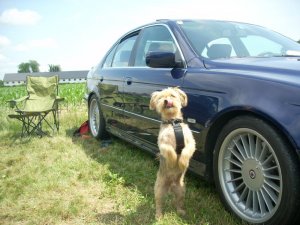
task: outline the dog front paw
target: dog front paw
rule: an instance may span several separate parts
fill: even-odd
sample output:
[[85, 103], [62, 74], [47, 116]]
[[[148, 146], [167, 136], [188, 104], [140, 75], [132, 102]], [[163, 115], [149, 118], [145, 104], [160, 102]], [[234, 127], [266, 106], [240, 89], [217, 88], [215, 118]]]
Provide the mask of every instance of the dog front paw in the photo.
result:
[[182, 171], [186, 170], [189, 165], [189, 157], [185, 155], [182, 154], [179, 159], [178, 163], [179, 167], [180, 170]]
[[166, 155], [166, 159], [167, 167], [170, 168], [174, 168], [176, 164], [177, 160], [177, 154], [173, 151], [168, 151]]

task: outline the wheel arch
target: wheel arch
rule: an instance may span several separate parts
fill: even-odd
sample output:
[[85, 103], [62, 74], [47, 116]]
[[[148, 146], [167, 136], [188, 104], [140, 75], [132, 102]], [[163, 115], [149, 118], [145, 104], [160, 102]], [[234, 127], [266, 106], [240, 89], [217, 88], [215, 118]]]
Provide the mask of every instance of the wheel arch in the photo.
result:
[[96, 91], [91, 91], [88, 95], [87, 100], [88, 106], [89, 108], [90, 101], [93, 95], [94, 96], [95, 95], [98, 99], [99, 101], [99, 98], [100, 100], [99, 95], [98, 96]]
[[[207, 133], [205, 145], [205, 154], [206, 158], [207, 166], [205, 177], [211, 182], [214, 180], [213, 175], [213, 158], [216, 141], [221, 129], [231, 120], [237, 117], [246, 116], [251, 116], [263, 120], [275, 129], [289, 146], [293, 149], [297, 149], [296, 144], [292, 138], [286, 130], [273, 118], [259, 111], [253, 111], [245, 110], [245, 107], [241, 108], [234, 108], [225, 110], [221, 112], [215, 117], [210, 121], [208, 125], [209, 129]], [[296, 155], [296, 150], [295, 153]]]
[[[100, 104], [99, 99], [100, 99], [96, 92], [90, 92], [88, 96], [87, 95], [88, 107], [88, 119], [92, 136], [97, 139], [100, 139], [108, 137], [108, 135], [106, 129], [106, 123], [102, 113], [100, 109]], [[90, 107], [94, 107], [90, 104], [94, 101], [92, 100], [96, 100], [97, 108], [98, 111], [99, 109], [98, 117], [96, 116], [98, 119], [92, 118], [90, 116]], [[92, 127], [97, 127], [96, 130], [92, 131]], [[99, 122], [94, 122], [97, 121]]]

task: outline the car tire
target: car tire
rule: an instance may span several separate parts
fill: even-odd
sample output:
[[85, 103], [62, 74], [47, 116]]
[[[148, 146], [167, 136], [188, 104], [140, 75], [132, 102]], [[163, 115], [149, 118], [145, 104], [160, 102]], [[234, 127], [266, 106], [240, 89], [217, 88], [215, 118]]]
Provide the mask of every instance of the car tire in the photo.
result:
[[102, 111], [100, 109], [100, 105], [97, 97], [95, 96], [97, 95], [93, 95], [90, 99], [89, 104], [88, 114], [89, 120], [89, 124], [90, 132], [94, 138], [99, 139], [103, 138], [106, 133], [105, 126], [105, 122]]
[[243, 116], [230, 120], [221, 131], [217, 140], [214, 152], [214, 177], [217, 189], [223, 203], [227, 209], [243, 220], [252, 224], [294, 224], [297, 216], [300, 204], [300, 187], [299, 164], [298, 157], [291, 147], [277, 131], [275, 128], [262, 120], [251, 116]]

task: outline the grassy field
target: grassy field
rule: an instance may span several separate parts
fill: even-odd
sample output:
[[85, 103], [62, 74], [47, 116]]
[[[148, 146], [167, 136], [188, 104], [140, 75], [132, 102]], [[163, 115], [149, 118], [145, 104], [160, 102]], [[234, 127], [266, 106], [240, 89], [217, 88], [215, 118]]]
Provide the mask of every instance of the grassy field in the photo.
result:
[[[116, 138], [112, 138], [112, 144], [105, 148], [101, 148], [101, 143], [93, 139], [74, 138], [72, 134], [77, 127], [88, 118], [85, 104], [81, 102], [81, 97], [77, 97], [78, 102], [71, 100], [68, 105], [64, 105], [61, 115], [61, 129], [59, 134], [55, 134], [51, 137], [42, 137], [20, 138], [20, 124], [16, 121], [6, 118], [11, 110], [2, 105], [0, 119], [0, 224], [166, 224], [233, 225], [242, 223], [225, 211], [213, 186], [188, 173], [186, 181], [187, 189], [185, 202], [187, 213], [185, 217], [178, 216], [171, 204], [171, 196], [168, 196], [163, 220], [155, 221], [155, 212], [153, 188], [158, 168], [158, 163], [153, 156]], [[79, 89], [76, 93], [80, 93], [84, 90], [83, 86], [62, 85], [66, 90]], [[0, 95], [3, 100], [4, 91], [0, 89]], [[69, 91], [67, 95], [74, 96], [73, 92]]]

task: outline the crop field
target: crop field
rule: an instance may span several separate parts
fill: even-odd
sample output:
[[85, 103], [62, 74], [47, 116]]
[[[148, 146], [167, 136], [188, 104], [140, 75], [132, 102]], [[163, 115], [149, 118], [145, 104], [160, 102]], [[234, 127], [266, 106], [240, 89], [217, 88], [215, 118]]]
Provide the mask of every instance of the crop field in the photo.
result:
[[[59, 96], [63, 97], [66, 99], [63, 103], [64, 106], [72, 106], [84, 104], [85, 100], [83, 99], [85, 91], [85, 83], [78, 83], [74, 84], [60, 84], [59, 87]], [[7, 103], [5, 102], [8, 100], [17, 99], [23, 96], [27, 96], [26, 88], [23, 84], [22, 86], [8, 87], [0, 87], [0, 106], [2, 107], [6, 107]]]
[[177, 214], [175, 209], [172, 205], [172, 196], [167, 196], [164, 211], [164, 217], [158, 222], [155, 218], [155, 209], [153, 188], [158, 168], [158, 162], [155, 157], [117, 138], [112, 137], [112, 143], [107, 146], [101, 146], [102, 142], [88, 137], [82, 138], [73, 136], [73, 132], [87, 119], [87, 105], [83, 99], [85, 88], [85, 84], [62, 84], [60, 88], [60, 95], [66, 99], [61, 108], [60, 124], [61, 124], [59, 133], [55, 132], [41, 138], [36, 136], [20, 138], [21, 125], [19, 121], [9, 119], [7, 115], [13, 112], [4, 101], [24, 96], [26, 92], [24, 87], [0, 87], [0, 217], [0, 224], [7, 225], [22, 224], [68, 224], [72, 225], [99, 224], [135, 224], [139, 225], [148, 224], [167, 225], [186, 224], [209, 225], [240, 225], [245, 224], [226, 211], [221, 203], [214, 186], [189, 173], [187, 174], [186, 181], [187, 188], [185, 202], [187, 215], [182, 217]]

